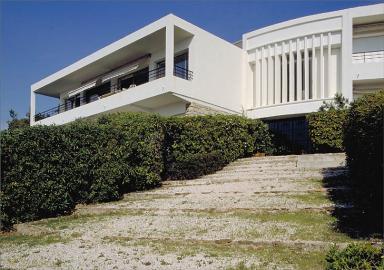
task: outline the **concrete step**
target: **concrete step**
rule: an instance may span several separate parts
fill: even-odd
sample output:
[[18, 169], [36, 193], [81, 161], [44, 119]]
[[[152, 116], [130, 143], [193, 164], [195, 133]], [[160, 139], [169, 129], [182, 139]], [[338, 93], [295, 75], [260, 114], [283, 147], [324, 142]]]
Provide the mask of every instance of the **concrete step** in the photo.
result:
[[307, 168], [328, 168], [345, 166], [345, 153], [332, 153], [330, 154], [318, 154], [300, 155], [280, 156], [272, 157], [274, 156], [259, 157], [255, 157], [240, 159], [234, 162], [229, 165], [230, 167], [237, 166], [247, 166], [245, 165], [257, 166], [274, 167], [279, 166]]
[[337, 170], [313, 171], [292, 171], [288, 172], [284, 171], [278, 172], [267, 172], [269, 171], [261, 172], [250, 172], [248, 171], [244, 172], [238, 171], [240, 172], [223, 172], [221, 171], [214, 174], [207, 175], [201, 178], [205, 180], [210, 179], [224, 179], [228, 180], [233, 179], [258, 179], [273, 178], [271, 179], [280, 178], [298, 179], [307, 178], [323, 178], [337, 176], [346, 174], [348, 170], [342, 169]]
[[289, 160], [296, 161], [298, 156], [299, 155], [286, 155], [284, 156], [265, 156], [255, 157], [241, 158], [235, 161], [236, 162], [246, 161], [250, 160], [261, 161], [267, 161], [265, 160], [272, 161], [284, 161]]
[[251, 171], [256, 172], [269, 171], [274, 171], [278, 172], [285, 171], [320, 171], [323, 169], [313, 168], [300, 168], [292, 166], [272, 166], [248, 165], [240, 165], [236, 166], [227, 166], [217, 172], [226, 172], [237, 171], [235, 172], [242, 171]]
[[284, 173], [306, 173], [310, 172], [319, 173], [331, 170], [332, 171], [342, 171], [346, 172], [348, 170], [344, 167], [327, 169], [307, 168], [309, 169], [304, 168], [288, 167], [283, 168], [279, 167], [270, 168], [260, 167], [233, 167], [231, 168], [225, 168], [215, 173], [218, 173], [216, 174], [231, 173], [247, 173], [247, 172], [252, 174], [265, 173], [277, 173], [275, 174]]
[[237, 160], [231, 163], [231, 165], [235, 166], [240, 165], [246, 165], [250, 164], [255, 165], [255, 164], [264, 165], [281, 164], [282, 165], [287, 164], [296, 166], [297, 162], [297, 160], [276, 160], [264, 159], [266, 160], [260, 159], [249, 159], [247, 160]]
[[345, 174], [345, 172], [326, 172], [324, 173], [318, 172], [316, 173], [280, 173], [278, 174], [274, 173], [252, 174], [248, 173], [220, 174], [213, 174], [205, 176], [201, 179], [223, 178], [229, 179], [234, 178], [257, 178], [272, 177], [279, 178], [283, 176], [289, 177], [295, 179], [306, 178], [310, 177], [311, 178], [327, 178], [332, 176], [336, 176]]

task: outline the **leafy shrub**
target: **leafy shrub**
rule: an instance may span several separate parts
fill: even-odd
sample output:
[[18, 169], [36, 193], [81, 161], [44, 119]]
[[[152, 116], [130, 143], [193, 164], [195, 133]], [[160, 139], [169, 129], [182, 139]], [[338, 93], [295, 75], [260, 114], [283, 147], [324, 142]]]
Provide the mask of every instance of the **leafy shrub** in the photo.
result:
[[383, 204], [383, 127], [384, 105], [384, 90], [373, 94], [365, 95], [353, 102], [346, 118], [346, 122], [344, 132], [344, 141], [347, 158], [347, 162], [355, 188], [361, 194], [359, 203], [363, 206], [372, 204], [373, 208], [382, 214]]
[[119, 199], [123, 193], [136, 190], [145, 190], [159, 185], [162, 177], [188, 179], [215, 171], [236, 158], [249, 156], [256, 152], [271, 152], [271, 139], [266, 125], [259, 121], [236, 116], [207, 116], [162, 118], [156, 115], [131, 113], [118, 113], [100, 117], [95, 120], [82, 120], [61, 126], [37, 126], [4, 131], [1, 135], [1, 177], [0, 210], [3, 229], [11, 228], [12, 224], [65, 214], [71, 212], [77, 203], [105, 202]]
[[159, 185], [162, 168], [162, 154], [163, 132], [159, 119], [149, 115], [124, 115], [116, 114], [101, 119], [97, 122], [89, 121], [79, 121], [63, 126], [39, 126], [3, 132], [1, 136], [1, 177], [2, 181], [1, 192], [1, 217], [3, 229], [9, 228], [14, 223], [27, 221], [64, 214], [72, 211], [76, 203], [83, 202], [87, 203], [109, 201], [119, 199], [124, 192], [134, 190], [141, 190]]
[[348, 110], [344, 109], [341, 110], [331, 109], [327, 111], [321, 111], [313, 113], [307, 115], [308, 127], [309, 135], [312, 143], [313, 151], [323, 153], [332, 152], [340, 152], [344, 151], [343, 142], [343, 127]]
[[343, 97], [343, 95], [339, 93], [336, 93], [332, 101], [323, 101], [323, 104], [320, 106], [319, 111], [322, 112], [320, 111], [339, 110], [343, 110], [348, 108], [349, 106], [349, 101], [347, 98]]
[[[1, 138], [1, 146], [2, 150], [1, 155], [2, 178], [1, 209], [3, 226], [8, 226], [15, 222], [33, 220], [42, 217], [48, 217], [65, 213], [73, 209], [75, 202], [75, 197], [83, 195], [81, 191], [74, 196], [70, 196], [73, 190], [83, 190], [84, 185], [81, 159], [87, 153], [79, 153], [77, 161], [75, 156], [68, 158], [68, 154], [71, 147], [65, 138], [64, 131], [65, 127], [32, 127], [34, 128], [18, 129], [11, 131], [3, 132]], [[75, 165], [79, 160], [79, 166]], [[73, 141], [73, 146], [77, 143]], [[71, 168], [74, 170], [67, 170]]]
[[361, 270], [368, 269], [373, 270], [384, 269], [384, 248], [376, 248], [369, 244], [351, 244], [341, 251], [334, 246], [330, 249], [326, 256], [326, 269], [331, 270], [337, 270], [352, 269]]
[[98, 119], [98, 123], [107, 127], [116, 128], [122, 133], [122, 137], [123, 142], [120, 152], [121, 157], [119, 160], [122, 166], [126, 166], [126, 175], [127, 179], [123, 181], [125, 183], [124, 192], [135, 190], [143, 190], [157, 186], [161, 180], [161, 174], [164, 168], [163, 159], [163, 150], [164, 138], [163, 119], [159, 116], [154, 114], [132, 113], [117, 113], [104, 116]]
[[237, 158], [249, 156], [256, 152], [270, 152], [272, 147], [271, 144], [271, 138], [266, 125], [258, 120], [253, 120], [237, 116], [231, 116], [217, 115], [215, 116], [171, 117], [166, 120], [165, 125], [166, 134], [165, 159], [166, 170], [165, 177], [172, 179], [189, 179], [214, 172]]
[[8, 129], [13, 129], [20, 128], [29, 127], [29, 114], [28, 112], [25, 118], [18, 119], [18, 114], [12, 109], [9, 111], [10, 119], [11, 120], [7, 121], [8, 127]]

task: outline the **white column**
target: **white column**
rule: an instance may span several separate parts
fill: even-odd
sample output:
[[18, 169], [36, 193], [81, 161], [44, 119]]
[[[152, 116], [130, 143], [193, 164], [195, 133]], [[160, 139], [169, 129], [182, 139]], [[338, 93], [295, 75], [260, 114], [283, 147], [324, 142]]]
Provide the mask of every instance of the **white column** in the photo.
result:
[[280, 64], [280, 59], [277, 48], [277, 43], [275, 43], [274, 50], [274, 80], [274, 104], [278, 104], [281, 103], [281, 84], [280, 79], [281, 75], [280, 72], [280, 68], [281, 62]]
[[253, 76], [253, 97], [252, 97], [253, 99], [252, 104], [253, 108], [257, 106], [257, 66], [256, 51], [255, 54], [255, 59], [256, 59], [254, 63]]
[[35, 122], [35, 117], [34, 119], [36, 112], [36, 104], [35, 106], [36, 102], [36, 93], [31, 89], [30, 106], [30, 125], [32, 126]]
[[309, 69], [308, 60], [309, 62], [308, 53], [308, 45], [307, 43], [308, 41], [306, 36], [304, 39], [304, 77], [305, 75], [304, 82], [304, 90], [305, 88], [303, 100], [305, 100], [309, 99], [309, 72], [308, 67]]
[[298, 38], [296, 42], [296, 48], [297, 62], [296, 60], [297, 68], [296, 67], [297, 74], [296, 78], [297, 80], [296, 84], [297, 86], [297, 90], [296, 88], [297, 94], [297, 99], [298, 101], [302, 100], [302, 61], [300, 43], [300, 39]]
[[255, 53], [255, 60], [256, 58], [255, 65], [255, 71], [254, 78], [255, 86], [254, 105], [256, 107], [260, 107], [261, 105], [261, 81], [260, 70], [261, 72], [260, 65], [260, 51], [257, 49]]
[[274, 71], [273, 66], [272, 51], [270, 46], [268, 46], [268, 105], [270, 105], [274, 104]]
[[294, 74], [294, 60], [292, 40], [290, 40], [289, 43], [289, 102], [295, 101], [294, 100], [295, 95], [294, 82], [295, 79]]
[[267, 92], [268, 88], [267, 67], [267, 57], [264, 46], [263, 48], [262, 46], [261, 61], [261, 83], [262, 89], [261, 93], [262, 99], [262, 106], [268, 105], [267, 104]]
[[317, 91], [317, 76], [316, 71], [317, 73], [316, 66], [316, 56], [315, 35], [312, 35], [312, 73], [312, 99], [316, 99], [318, 98]]
[[329, 31], [328, 36], [328, 41], [327, 58], [327, 97], [332, 97], [334, 94], [332, 90], [331, 89], [331, 66], [332, 68], [331, 61], [331, 34]]
[[286, 103], [287, 101], [287, 64], [287, 60], [285, 50], [285, 44], [286, 43], [282, 42], [282, 103]]
[[323, 39], [324, 38], [322, 32], [320, 35], [320, 91], [321, 99], [325, 98], [324, 97], [324, 57], [323, 48], [324, 44]]
[[170, 78], [170, 77], [174, 75], [174, 25], [170, 23], [166, 26], [166, 47], [165, 52], [166, 50], [165, 61], [165, 76]]
[[342, 93], [344, 97], [345, 97], [352, 101], [353, 97], [353, 89], [352, 70], [351, 65], [353, 37], [352, 28], [352, 18], [348, 13], [344, 13], [343, 17], [343, 21], [341, 49], [341, 73], [336, 75], [341, 76], [341, 89], [337, 90]]

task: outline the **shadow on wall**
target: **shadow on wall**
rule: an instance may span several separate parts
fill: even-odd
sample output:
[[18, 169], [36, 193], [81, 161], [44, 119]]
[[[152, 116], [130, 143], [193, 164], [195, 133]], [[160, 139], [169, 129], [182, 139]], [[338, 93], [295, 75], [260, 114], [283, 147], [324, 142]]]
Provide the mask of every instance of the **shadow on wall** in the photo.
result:
[[[360, 203], [364, 196], [357, 191], [351, 186], [351, 182], [347, 173], [339, 175], [334, 173], [341, 168], [328, 168], [323, 170], [324, 179], [323, 180], [323, 187], [327, 188], [327, 197], [335, 204], [335, 208], [332, 210], [332, 214], [336, 219], [336, 223], [334, 224], [335, 230], [344, 233], [353, 238], [383, 238], [383, 214], [379, 207], [372, 205], [368, 207], [364, 204]], [[365, 205], [364, 207], [360, 205]]]

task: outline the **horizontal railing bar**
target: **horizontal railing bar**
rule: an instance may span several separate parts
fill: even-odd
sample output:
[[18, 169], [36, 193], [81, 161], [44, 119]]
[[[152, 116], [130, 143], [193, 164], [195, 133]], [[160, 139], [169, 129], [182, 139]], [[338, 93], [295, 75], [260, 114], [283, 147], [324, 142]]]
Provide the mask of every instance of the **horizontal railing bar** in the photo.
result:
[[[65, 103], [35, 114], [35, 120], [36, 121], [59, 114], [64, 111], [68, 111], [86, 104], [90, 103], [104, 97], [99, 95], [98, 99], [93, 100], [89, 100], [90, 97], [84, 96], [82, 97], [74, 98], [73, 103]], [[157, 79], [165, 76], [165, 67], [158, 67], [158, 68], [146, 71], [147, 70], [142, 70], [129, 74], [133, 78], [143, 74], [148, 74], [148, 80]], [[187, 80], [192, 80], [193, 76], [193, 72], [189, 70], [175, 65], [174, 68], [174, 75], [183, 78]], [[117, 84], [112, 84], [109, 93], [115, 94], [118, 93], [120, 89]], [[76, 104], [80, 104], [77, 107]]]

